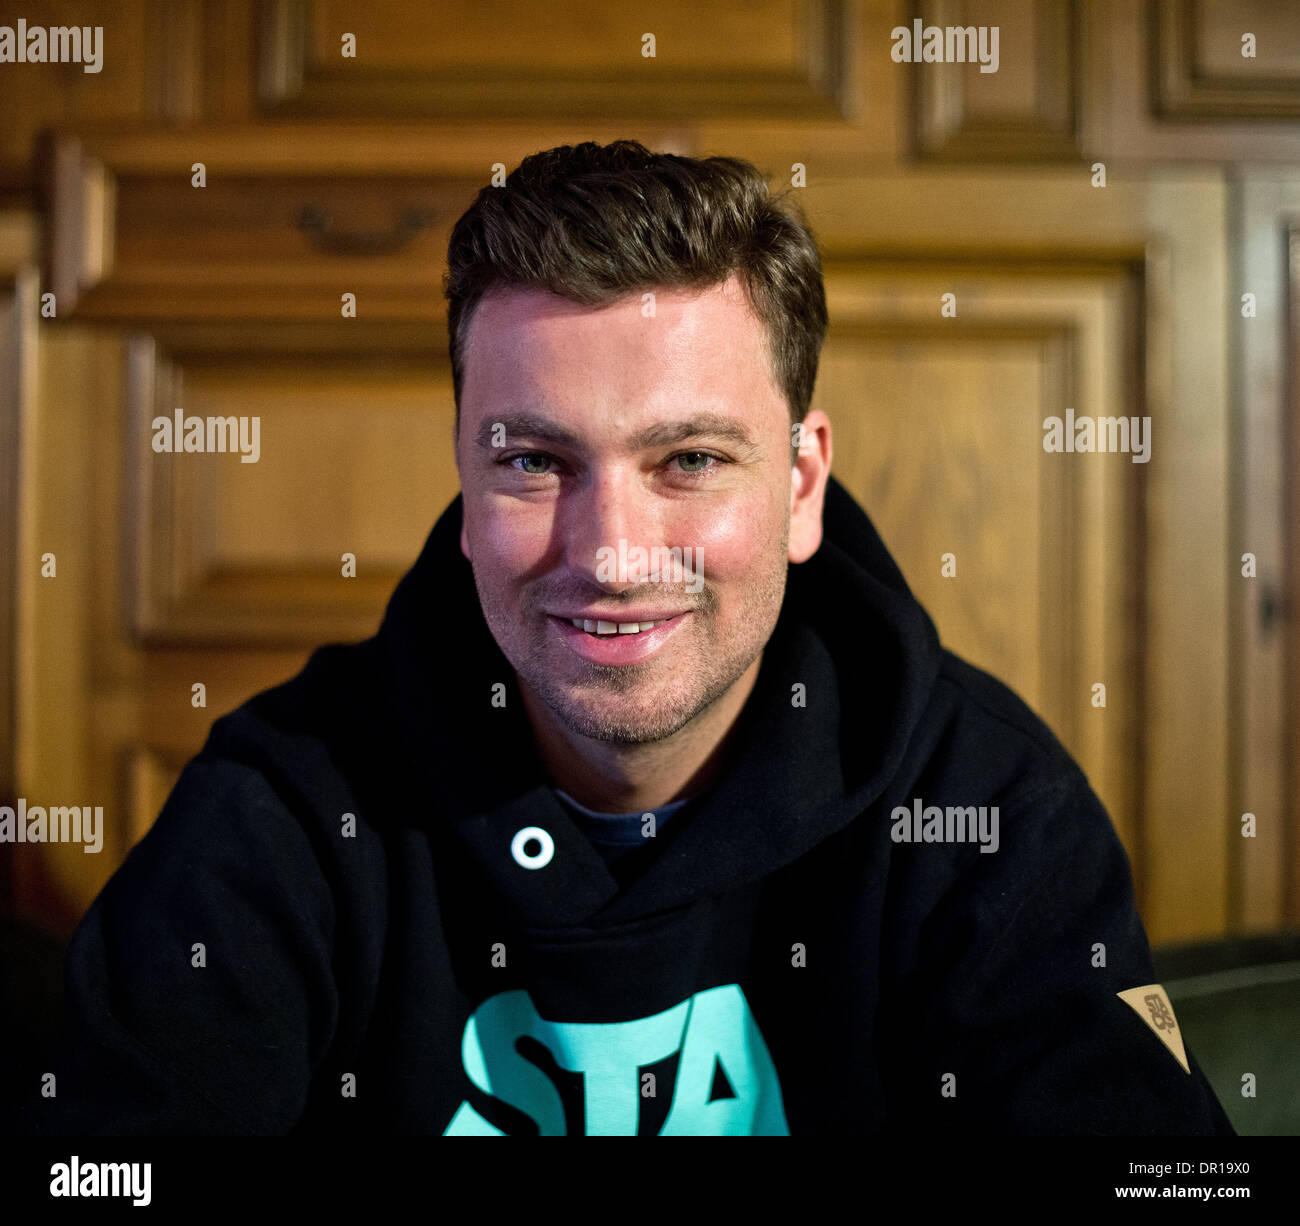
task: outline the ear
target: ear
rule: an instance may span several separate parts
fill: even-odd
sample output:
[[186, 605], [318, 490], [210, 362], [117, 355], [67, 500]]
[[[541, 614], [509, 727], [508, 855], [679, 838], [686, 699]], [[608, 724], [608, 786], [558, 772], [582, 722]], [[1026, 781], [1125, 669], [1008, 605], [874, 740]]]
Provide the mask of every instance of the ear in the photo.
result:
[[793, 563], [803, 563], [816, 552], [822, 542], [822, 514], [825, 490], [830, 473], [832, 456], [831, 424], [827, 415], [821, 410], [812, 410], [802, 423], [802, 443], [791, 471], [790, 520], [788, 560]]

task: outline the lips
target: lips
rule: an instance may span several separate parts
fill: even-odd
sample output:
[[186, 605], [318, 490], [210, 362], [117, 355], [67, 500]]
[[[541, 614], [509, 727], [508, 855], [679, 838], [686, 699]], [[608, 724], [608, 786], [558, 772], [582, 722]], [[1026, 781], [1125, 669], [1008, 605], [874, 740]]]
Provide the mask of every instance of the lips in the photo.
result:
[[601, 636], [619, 634], [633, 634], [646, 631], [666, 622], [668, 617], [654, 620], [639, 620], [629, 619], [616, 622], [602, 619], [570, 619], [571, 624], [587, 633]]
[[[592, 633], [573, 624], [571, 619], [548, 614], [548, 621], [568, 647], [583, 659], [595, 664], [620, 665], [644, 662], [658, 653], [691, 615], [687, 611], [670, 617], [649, 628], [635, 631]], [[604, 625], [617, 627], [618, 623], [605, 622]]]
[[608, 610], [594, 609], [584, 610], [554, 611], [547, 614], [573, 622], [591, 621], [596, 622], [602, 621], [610, 623], [655, 622], [665, 621], [686, 611], [678, 609], [655, 610], [647, 608], [625, 609]]

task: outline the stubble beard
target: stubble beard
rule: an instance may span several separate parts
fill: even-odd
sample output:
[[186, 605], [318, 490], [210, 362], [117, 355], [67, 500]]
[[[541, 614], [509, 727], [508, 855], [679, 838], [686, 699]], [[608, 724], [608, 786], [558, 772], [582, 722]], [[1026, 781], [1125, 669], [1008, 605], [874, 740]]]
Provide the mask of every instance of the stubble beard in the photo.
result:
[[[719, 634], [716, 630], [717, 594], [706, 581], [700, 593], [684, 597], [693, 625], [685, 625], [657, 657], [639, 664], [612, 666], [584, 661], [554, 639], [554, 632], [539, 612], [521, 637], [516, 618], [498, 606], [493, 592], [485, 588], [474, 571], [480, 602], [491, 632], [520, 679], [572, 733], [601, 742], [631, 745], [661, 741], [676, 734], [726, 694], [760, 656], [779, 616], [787, 581], [788, 522], [783, 529], [780, 551], [755, 589], [751, 603], [741, 612], [735, 632]], [[568, 656], [563, 665], [576, 682], [558, 678], [556, 660]]]

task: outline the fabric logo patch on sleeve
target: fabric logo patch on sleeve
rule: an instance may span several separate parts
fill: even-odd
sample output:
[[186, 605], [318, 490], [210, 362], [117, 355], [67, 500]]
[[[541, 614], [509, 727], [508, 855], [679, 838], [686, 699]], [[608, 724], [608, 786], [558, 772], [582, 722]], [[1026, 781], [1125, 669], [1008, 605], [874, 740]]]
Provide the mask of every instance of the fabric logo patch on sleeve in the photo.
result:
[[1116, 994], [1134, 1010], [1162, 1041], [1185, 1071], [1191, 1074], [1180, 1030], [1176, 1022], [1171, 1002], [1162, 986], [1157, 983], [1128, 989]]

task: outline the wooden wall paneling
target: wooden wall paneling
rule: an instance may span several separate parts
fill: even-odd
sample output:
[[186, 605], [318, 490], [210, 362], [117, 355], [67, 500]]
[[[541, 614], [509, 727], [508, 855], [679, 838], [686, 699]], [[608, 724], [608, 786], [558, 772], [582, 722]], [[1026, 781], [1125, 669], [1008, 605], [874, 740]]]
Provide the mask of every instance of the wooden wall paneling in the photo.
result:
[[1227, 276], [1225, 188], [1221, 173], [1184, 169], [1111, 177], [1106, 188], [1090, 188], [1087, 169], [986, 171], [926, 169], [874, 173], [868, 178], [829, 176], [809, 187], [804, 198], [827, 260], [907, 259], [922, 254], [959, 272], [973, 263], [993, 264], [1005, 271], [1050, 264], [1058, 276], [1104, 267], [1141, 266], [1143, 399], [1153, 422], [1152, 458], [1141, 475], [1144, 636], [1138, 648], [1146, 716], [1138, 730], [1146, 765], [1138, 811], [1147, 849], [1136, 866], [1152, 939], [1173, 942], [1222, 935], [1231, 927], [1227, 891], [1232, 865], [1225, 822], [1229, 811], [1227, 685], [1230, 628], [1227, 556], [1228, 489]]
[[146, 744], [132, 744], [123, 748], [117, 762], [124, 810], [131, 815], [130, 835], [132, 844], [144, 837], [162, 809], [184, 766], [193, 754], [165, 750]]
[[[1229, 300], [1235, 363], [1233, 373], [1233, 529], [1227, 566], [1231, 584], [1234, 635], [1231, 730], [1233, 750], [1232, 813], [1228, 835], [1240, 860], [1240, 873], [1233, 879], [1232, 910], [1243, 932], [1263, 933], [1300, 920], [1288, 898], [1288, 868], [1300, 839], [1295, 791], [1289, 791], [1287, 775], [1296, 759], [1300, 726], [1288, 712], [1288, 649], [1300, 606], [1293, 586], [1297, 559], [1293, 528], [1299, 508], [1287, 512], [1293, 426], [1294, 364], [1288, 353], [1296, 323], [1295, 284], [1288, 277], [1288, 238], [1300, 218], [1300, 170], [1243, 166], [1231, 179], [1231, 222], [1234, 266]], [[1249, 812], [1256, 815], [1257, 833], [1253, 839], [1241, 838], [1240, 815]], [[1255, 554], [1257, 578], [1242, 578], [1242, 554]], [[1241, 294], [1255, 294], [1255, 318], [1242, 317]]]
[[1227, 191], [1221, 175], [1211, 172], [1167, 171], [1149, 180], [1143, 221], [1154, 240], [1148, 261], [1146, 338], [1147, 397], [1153, 421], [1172, 423], [1155, 437], [1146, 479], [1147, 598], [1145, 660], [1149, 716], [1145, 729], [1148, 767], [1144, 805], [1152, 852], [1148, 859], [1148, 921], [1169, 940], [1193, 941], [1230, 931], [1227, 884], [1237, 865], [1228, 859], [1226, 831], [1236, 820], [1229, 791], [1228, 682], [1231, 631], [1229, 589], [1229, 448], [1230, 401], [1227, 368], [1230, 304], [1227, 242]]
[[126, 128], [89, 119], [50, 131], [52, 144], [79, 140], [86, 156], [101, 161], [113, 174], [165, 178], [180, 170], [188, 183], [191, 163], [199, 159], [229, 175], [248, 177], [339, 176], [350, 178], [390, 175], [438, 180], [460, 178], [487, 186], [495, 162], [512, 167], [527, 155], [554, 146], [588, 140], [604, 143], [626, 136], [667, 152], [689, 152], [690, 129], [683, 123], [648, 122], [643, 120], [589, 122], [541, 119], [534, 122], [460, 119], [439, 121], [279, 120], [275, 122], [209, 123], [188, 126]]
[[[1176, 11], [1159, 0], [1090, 0], [1081, 6], [1084, 77], [1082, 96], [1082, 146], [1086, 159], [1107, 161], [1113, 180], [1121, 162], [1134, 163], [1122, 173], [1141, 173], [1136, 168], [1166, 162], [1184, 163], [1295, 162], [1300, 155], [1300, 129], [1293, 118], [1281, 111], [1268, 117], [1252, 116], [1249, 89], [1233, 86], [1239, 103], [1218, 109], [1211, 118], [1184, 113], [1163, 117], [1155, 114], [1156, 41], [1160, 30], [1170, 31], [1169, 14]], [[1300, 12], [1293, 4], [1269, 5], [1270, 29], [1293, 29]], [[1243, 74], [1252, 73], [1251, 61], [1243, 60]], [[1227, 12], [1238, 8], [1237, 4], [1221, 6]], [[1184, 60], [1180, 73], [1191, 73]]]
[[[1275, 0], [1235, 0], [1230, 6], [1206, 0], [1154, 0], [1151, 11], [1155, 66], [1153, 72], [1153, 112], [1162, 118], [1300, 120], [1300, 7]], [[1254, 56], [1244, 56], [1242, 38], [1247, 32], [1255, 36]]]
[[85, 505], [88, 591], [81, 629], [85, 642], [86, 670], [82, 684], [87, 711], [88, 763], [92, 791], [104, 799], [106, 818], [105, 850], [98, 858], [113, 868], [132, 846], [132, 816], [121, 787], [118, 749], [139, 736], [141, 725], [140, 695], [141, 663], [123, 616], [128, 585], [121, 542], [126, 352], [125, 340], [116, 330], [97, 328], [75, 329], [84, 338], [78, 346], [77, 395], [91, 402], [82, 446], [88, 458], [87, 482], [76, 494]]
[[149, 118], [180, 125], [196, 122], [202, 117], [203, 78], [206, 65], [205, 46], [218, 32], [209, 23], [202, 0], [149, 0], [146, 12], [148, 49], [143, 65], [146, 102]]
[[[32, 546], [30, 500], [32, 495], [28, 462], [31, 421], [38, 294], [36, 268], [29, 266], [0, 279], [0, 531], [4, 532], [0, 547], [0, 665], [0, 804], [13, 805], [18, 797], [24, 766], [19, 717], [24, 703], [31, 700], [31, 676], [25, 672], [25, 648], [31, 632]], [[5, 844], [0, 851], [0, 903], [11, 908], [18, 888], [17, 846]]]
[[0, 209], [0, 272], [10, 276], [29, 267], [37, 269], [41, 258], [39, 219], [35, 213], [24, 207]]
[[1142, 259], [1148, 236], [1141, 224], [1149, 177], [1124, 175], [1103, 188], [1091, 187], [1088, 167], [941, 167], [926, 165], [820, 175], [796, 195], [808, 210], [823, 253], [830, 258], [914, 258], [919, 252], [957, 268], [972, 262], [1024, 269], [1048, 263], [1057, 271], [1086, 270]]
[[[393, 585], [415, 558], [432, 524], [459, 488], [450, 443], [453, 411], [445, 362], [415, 353], [396, 366], [346, 352], [304, 361], [290, 354], [251, 360], [240, 352], [161, 353], [154, 339], [143, 334], [133, 342], [128, 451], [132, 455], [130, 520], [135, 630], [145, 643], [311, 644], [372, 634]], [[172, 419], [178, 407], [186, 417], [260, 419], [261, 458], [248, 464], [237, 454], [154, 454], [151, 421], [160, 416]], [[343, 552], [356, 554], [356, 578], [344, 578], [340, 572]]]
[[[58, 296], [61, 316], [137, 323], [261, 319], [341, 322], [342, 293], [355, 293], [357, 319], [440, 322], [444, 317], [441, 276], [451, 226], [492, 174], [479, 142], [472, 156], [461, 132], [451, 149], [434, 150], [426, 124], [417, 137], [360, 131], [299, 130], [295, 159], [284, 147], [297, 139], [284, 129], [214, 129], [131, 134], [52, 134], [47, 151], [51, 222], [47, 256], [48, 279]], [[189, 168], [197, 160], [208, 166], [207, 187], [192, 187]], [[520, 157], [542, 146], [516, 134]], [[663, 134], [640, 133], [659, 148]], [[348, 159], [358, 148], [369, 154], [362, 162]]]
[[977, 63], [923, 63], [899, 66], [911, 79], [913, 152], [928, 159], [985, 163], [1075, 161], [1080, 157], [1078, 110], [1081, 68], [1079, 4], [1071, 0], [942, 0], [912, 7], [907, 24], [918, 18], [935, 27], [998, 27], [999, 59], [996, 72], [983, 72]]
[[[1007, 682], [1045, 719], [1082, 765], [1130, 849], [1138, 837], [1140, 689], [1131, 667], [1138, 636], [1137, 488], [1141, 470], [1128, 455], [1049, 456], [1042, 448], [1044, 418], [1072, 408], [1080, 415], [1107, 416], [1117, 402], [1141, 398], [1123, 334], [1135, 306], [1133, 279], [1122, 266], [1083, 279], [1045, 266], [1029, 276], [978, 264], [947, 271], [922, 257], [876, 266], [836, 262], [828, 267], [833, 323], [818, 394], [836, 429], [836, 471], [874, 518], [919, 599], [934, 617], [946, 646]], [[957, 286], [959, 318], [939, 319], [939, 294]], [[1091, 708], [1089, 686], [1100, 679], [1109, 687], [1106, 711]], [[940, 557], [948, 551], [958, 555], [958, 579], [941, 578]]]
[[258, 0], [202, 0], [202, 40], [198, 90], [200, 114], [207, 120], [227, 123], [246, 122], [258, 114], [256, 63], [257, 30], [261, 19]]
[[[34, 921], [67, 933], [113, 869], [114, 797], [103, 792], [92, 768], [92, 673], [89, 630], [94, 602], [92, 586], [94, 471], [101, 458], [96, 452], [95, 393], [100, 372], [94, 335], [84, 329], [66, 326], [39, 328], [31, 429], [25, 461], [30, 465], [32, 578], [29, 633], [22, 647], [25, 695], [21, 704], [22, 792], [34, 805], [103, 806], [106, 832], [103, 850], [91, 854], [79, 843], [28, 844], [18, 858], [17, 908]], [[41, 555], [54, 553], [57, 570], [53, 578], [39, 577]]]
[[[551, 116], [605, 119], [620, 112], [633, 118], [688, 118], [702, 114], [767, 114], [811, 120], [843, 119], [854, 89], [845, 31], [855, 0], [764, 0], [705, 8], [676, 0], [645, 9], [609, 5], [598, 0], [560, 0], [534, 7], [489, 0], [448, 10], [438, 6], [359, 6], [323, 0], [268, 0], [259, 34], [258, 82], [263, 110], [274, 115], [425, 118]], [[344, 34], [355, 35], [356, 56], [342, 56]], [[642, 55], [645, 34], [655, 35], [655, 56]]]
[[48, 27], [102, 25], [101, 68], [87, 73], [83, 63], [6, 65], [0, 76], [0, 177], [34, 186], [32, 154], [40, 132], [47, 127], [77, 123], [88, 116], [122, 127], [150, 123], [187, 121], [194, 116], [194, 89], [201, 43], [198, 0], [48, 0], [4, 19], [12, 25], [16, 16], [26, 15], [30, 24]]
[[890, 60], [891, 30], [910, 18], [908, 0], [852, 0], [841, 9], [842, 74], [837, 114], [819, 117], [754, 111], [747, 113], [697, 111], [686, 120], [683, 152], [696, 156], [739, 155], [752, 161], [779, 186], [793, 181], [797, 162], [809, 184], [831, 174], [860, 174], [866, 166], [887, 166], [911, 155], [907, 68]]
[[1292, 928], [1300, 924], [1300, 219], [1293, 214], [1288, 224], [1286, 383], [1287, 447], [1288, 474], [1287, 531], [1287, 617], [1288, 637], [1286, 674], [1289, 700], [1284, 723], [1285, 731], [1287, 836], [1284, 842], [1285, 876], [1283, 921]]
[[115, 179], [101, 160], [87, 153], [77, 136], [47, 137], [41, 152], [41, 173], [45, 188], [44, 266], [46, 286], [55, 294], [61, 319], [72, 315], [83, 292], [99, 283], [112, 268], [114, 231], [116, 226]]

